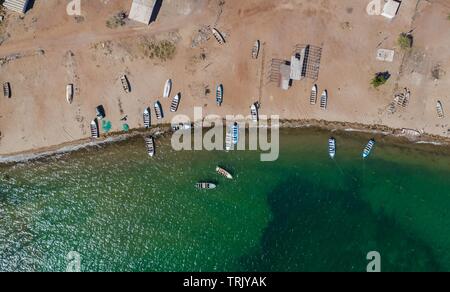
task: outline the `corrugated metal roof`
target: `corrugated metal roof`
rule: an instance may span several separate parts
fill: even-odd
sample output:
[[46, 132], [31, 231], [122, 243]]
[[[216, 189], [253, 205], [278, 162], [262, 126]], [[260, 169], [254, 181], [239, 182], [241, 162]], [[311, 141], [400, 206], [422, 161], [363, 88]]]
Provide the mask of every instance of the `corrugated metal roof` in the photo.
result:
[[29, 0], [5, 0], [5, 3], [4, 1], [3, 6], [10, 10], [20, 13], [25, 13], [28, 7], [28, 4]]
[[129, 16], [128, 18], [148, 25], [150, 22], [155, 4], [157, 0], [133, 0]]

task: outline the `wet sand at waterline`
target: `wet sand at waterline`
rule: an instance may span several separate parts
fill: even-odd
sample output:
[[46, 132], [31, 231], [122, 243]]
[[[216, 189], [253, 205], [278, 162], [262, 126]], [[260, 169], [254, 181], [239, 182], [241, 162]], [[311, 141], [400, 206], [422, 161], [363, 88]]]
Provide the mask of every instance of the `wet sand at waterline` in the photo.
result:
[[[407, 128], [443, 136], [447, 135], [450, 115], [438, 120], [435, 108], [437, 98], [450, 107], [450, 81], [445, 72], [450, 72], [450, 39], [441, 35], [434, 27], [450, 28], [447, 18], [450, 8], [443, 1], [423, 1], [416, 7], [416, 1], [404, 1], [398, 16], [391, 22], [380, 16], [367, 16], [366, 1], [353, 0], [337, 1], [278, 1], [264, 0], [228, 1], [222, 6], [215, 0], [164, 1], [157, 22], [148, 27], [130, 22], [116, 29], [107, 28], [105, 22], [120, 10], [128, 11], [131, 1], [82, 1], [83, 19], [76, 20], [66, 15], [65, 1], [37, 1], [23, 19], [10, 13], [0, 28], [0, 34], [4, 40], [0, 46], [0, 58], [21, 54], [21, 58], [0, 65], [0, 81], [11, 81], [13, 97], [0, 99], [0, 156], [60, 145], [89, 138], [89, 123], [95, 116], [95, 107], [102, 104], [112, 125], [111, 132], [121, 132], [122, 126], [121, 117], [128, 116], [128, 125], [133, 129], [143, 127], [142, 112], [159, 99], [167, 115], [161, 123], [169, 123], [174, 115], [169, 110], [171, 99], [162, 99], [165, 81], [170, 78], [174, 81], [173, 95], [181, 91], [182, 97], [179, 113], [193, 117], [193, 107], [200, 106], [205, 114], [232, 115], [241, 114], [248, 116], [251, 103], [261, 101], [261, 115], [279, 115], [281, 119], [303, 120], [308, 119], [360, 123], [364, 125], [384, 125], [394, 128]], [[272, 59], [289, 59], [296, 44], [310, 44], [323, 48], [319, 79], [296, 82], [288, 92], [282, 91], [267, 79]], [[157, 41], [169, 41], [176, 46], [175, 54], [166, 61], [145, 57], [140, 46], [144, 39]], [[319, 85], [319, 93], [327, 88], [330, 98], [327, 112], [309, 105], [310, 90], [314, 82]], [[407, 86], [412, 93], [408, 107], [388, 115], [388, 105], [393, 99], [393, 94]], [[414, 49], [404, 53], [396, 44], [399, 33], [410, 31], [414, 27]], [[200, 31], [208, 26], [219, 28], [226, 38], [226, 45], [220, 45], [212, 38], [202, 40]], [[369, 84], [374, 72], [388, 71], [393, 75], [387, 84], [376, 90]], [[393, 64], [375, 61], [376, 51], [379, 47], [394, 49], [396, 54]], [[64, 97], [67, 83], [75, 83], [75, 95], [73, 105], [68, 105]], [[215, 89], [218, 84], [224, 84], [224, 104], [220, 108], [215, 105]], [[251, 58], [252, 46], [257, 39], [261, 40], [262, 50], [258, 61]], [[129, 95], [123, 91], [119, 78], [125, 74], [129, 77], [132, 91]], [[433, 80], [431, 72], [438, 64], [443, 78]]]

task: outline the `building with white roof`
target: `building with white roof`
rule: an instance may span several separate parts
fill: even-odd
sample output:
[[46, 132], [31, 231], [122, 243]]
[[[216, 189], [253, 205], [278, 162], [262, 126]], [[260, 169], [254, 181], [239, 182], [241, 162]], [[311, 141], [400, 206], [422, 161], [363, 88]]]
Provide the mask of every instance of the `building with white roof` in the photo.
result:
[[392, 19], [396, 16], [399, 10], [401, 3], [401, 1], [397, 0], [389, 0], [384, 6], [383, 10], [381, 15], [387, 18]]
[[5, 0], [3, 4], [3, 6], [12, 11], [20, 13], [24, 13], [27, 11], [29, 3], [29, 0]]
[[152, 18], [154, 11], [155, 5], [157, 1], [155, 0], [133, 0], [130, 12], [128, 18], [135, 21], [149, 25], [152, 20]]

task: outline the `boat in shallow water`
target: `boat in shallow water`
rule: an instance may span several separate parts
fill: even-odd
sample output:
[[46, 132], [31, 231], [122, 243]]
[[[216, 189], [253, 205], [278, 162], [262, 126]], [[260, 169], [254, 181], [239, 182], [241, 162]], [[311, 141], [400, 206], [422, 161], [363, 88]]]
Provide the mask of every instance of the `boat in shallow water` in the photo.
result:
[[92, 121], [90, 125], [91, 135], [92, 138], [94, 139], [98, 139], [100, 136], [98, 121], [97, 119], [96, 119]]
[[151, 113], [150, 108], [146, 108], [143, 114], [144, 126], [147, 129], [151, 127]]
[[336, 155], [336, 139], [332, 137], [332, 138], [329, 139], [329, 144], [328, 142], [329, 148], [329, 155], [331, 159], [334, 159]]
[[216, 102], [218, 106], [221, 106], [223, 102], [223, 85], [218, 85], [216, 91]]
[[146, 144], [147, 152], [150, 157], [154, 157], [155, 153], [155, 149], [154, 138], [151, 136], [147, 137], [144, 138]]
[[181, 97], [181, 94], [180, 93], [178, 94], [174, 97], [172, 102], [171, 104], [170, 111], [173, 112], [177, 112], [178, 110], [179, 105]]
[[239, 141], [239, 126], [237, 122], [232, 126], [232, 143], [235, 145], [237, 145]]
[[155, 102], [154, 106], [157, 120], [160, 120], [164, 118], [164, 116], [161, 103], [158, 101], [156, 102]]
[[228, 171], [223, 168], [219, 166], [216, 168], [216, 172], [221, 175], [228, 179], [232, 180], [233, 178], [233, 177]]
[[362, 155], [364, 159], [369, 157], [370, 156], [372, 152], [376, 142], [375, 141], [374, 139], [371, 139], [365, 148]]
[[204, 182], [200, 182], [195, 185], [197, 189], [204, 190], [211, 190], [216, 188], [217, 186], [217, 185], [213, 183]]
[[258, 40], [257, 40], [254, 45], [252, 49], [252, 58], [254, 59], [258, 59], [260, 51], [261, 46], [261, 42]]
[[310, 98], [310, 104], [312, 105], [316, 105], [317, 101], [318, 93], [318, 86], [316, 85], [315, 84], [312, 88]]
[[168, 80], [167, 80], [164, 88], [164, 92], [163, 96], [164, 98], [168, 98], [170, 95], [172, 87], [172, 80], [170, 79]]

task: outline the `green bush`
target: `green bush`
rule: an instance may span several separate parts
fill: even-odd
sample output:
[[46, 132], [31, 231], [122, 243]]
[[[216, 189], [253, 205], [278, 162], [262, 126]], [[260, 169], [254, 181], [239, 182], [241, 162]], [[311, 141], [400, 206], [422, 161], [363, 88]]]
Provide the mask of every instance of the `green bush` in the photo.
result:
[[399, 36], [398, 41], [398, 43], [401, 48], [402, 49], [406, 50], [411, 48], [413, 43], [413, 38], [411, 34], [403, 33]]
[[176, 45], [172, 42], [168, 40], [159, 41], [159, 42], [152, 40], [143, 40], [140, 45], [144, 55], [145, 56], [151, 59], [158, 59], [162, 61], [164, 61], [172, 59], [175, 54], [176, 50]]
[[388, 72], [380, 72], [379, 74], [378, 72], [372, 80], [371, 83], [374, 87], [375, 88], [377, 88], [383, 85], [388, 81], [390, 77], [390, 73]]

